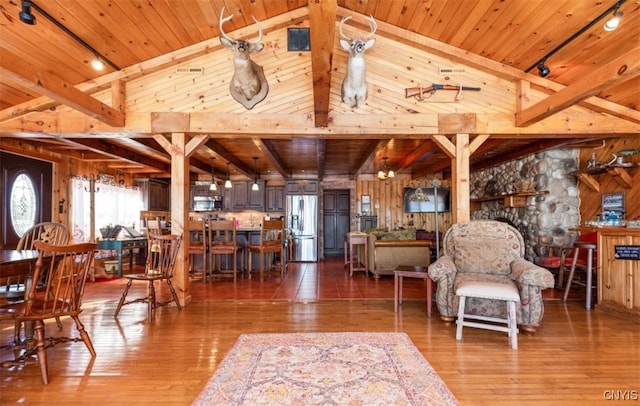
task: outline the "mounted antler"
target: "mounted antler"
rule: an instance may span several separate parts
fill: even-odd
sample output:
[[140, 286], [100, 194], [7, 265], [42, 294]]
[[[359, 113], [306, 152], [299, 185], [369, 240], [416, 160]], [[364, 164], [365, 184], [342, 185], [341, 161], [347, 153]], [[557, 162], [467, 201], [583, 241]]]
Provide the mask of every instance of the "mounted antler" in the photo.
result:
[[377, 30], [377, 24], [372, 16], [366, 18], [370, 26], [370, 34], [356, 39], [347, 37], [343, 31], [343, 24], [352, 17], [347, 15], [341, 21], [339, 25], [339, 31], [341, 36], [340, 43], [341, 47], [349, 53], [349, 57], [347, 67], [347, 73], [342, 84], [342, 101], [352, 107], [358, 107], [364, 103], [367, 96], [367, 86], [365, 76], [366, 72], [365, 67], [364, 52], [375, 44], [375, 39], [370, 39]]
[[225, 9], [223, 6], [220, 14], [219, 27], [221, 35], [220, 40], [223, 46], [233, 51], [234, 73], [230, 86], [230, 91], [235, 100], [242, 104], [248, 109], [252, 108], [256, 104], [263, 100], [268, 92], [268, 84], [264, 75], [263, 68], [250, 59], [250, 53], [255, 52], [259, 52], [265, 47], [261, 42], [263, 35], [262, 28], [260, 23], [254, 16], [253, 18], [258, 27], [258, 39], [251, 41], [247, 41], [239, 39], [233, 39], [224, 32], [223, 24], [231, 20], [234, 16], [223, 17]]

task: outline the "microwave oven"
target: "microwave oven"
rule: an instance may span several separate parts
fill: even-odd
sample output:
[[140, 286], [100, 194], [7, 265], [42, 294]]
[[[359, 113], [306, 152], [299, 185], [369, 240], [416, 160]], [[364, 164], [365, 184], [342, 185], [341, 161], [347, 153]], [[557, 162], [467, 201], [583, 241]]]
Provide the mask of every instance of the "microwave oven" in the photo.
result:
[[191, 209], [196, 212], [202, 212], [222, 210], [223, 206], [223, 196], [193, 196], [192, 205]]

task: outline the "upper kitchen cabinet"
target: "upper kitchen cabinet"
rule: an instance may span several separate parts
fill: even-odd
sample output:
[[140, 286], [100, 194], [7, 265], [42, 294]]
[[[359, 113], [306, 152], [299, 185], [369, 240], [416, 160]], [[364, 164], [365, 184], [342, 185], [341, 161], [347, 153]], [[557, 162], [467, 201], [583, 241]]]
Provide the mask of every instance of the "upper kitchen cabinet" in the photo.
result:
[[160, 211], [168, 211], [171, 209], [170, 204], [171, 197], [170, 192], [171, 191], [169, 182], [158, 179], [139, 179], [135, 181], [141, 189], [143, 198], [143, 210]]
[[285, 198], [284, 200], [285, 192], [285, 188], [281, 186], [273, 186], [269, 187], [266, 187], [266, 212], [285, 212]]
[[234, 211], [241, 210], [251, 210], [264, 211], [265, 205], [265, 181], [258, 181], [259, 189], [258, 191], [252, 190], [253, 181], [249, 182], [239, 181], [235, 181], [231, 190], [231, 205], [230, 209]]
[[285, 184], [285, 191], [287, 195], [318, 195], [319, 191], [319, 182], [316, 180], [287, 180]]

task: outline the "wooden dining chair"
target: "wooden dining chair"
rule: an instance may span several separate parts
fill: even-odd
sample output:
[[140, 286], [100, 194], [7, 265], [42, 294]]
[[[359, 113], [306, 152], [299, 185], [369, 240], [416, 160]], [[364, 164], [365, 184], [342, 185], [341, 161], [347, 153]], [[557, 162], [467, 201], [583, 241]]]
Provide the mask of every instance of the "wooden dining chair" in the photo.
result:
[[188, 233], [189, 237], [188, 242], [188, 253], [190, 256], [190, 272], [195, 274], [195, 262], [196, 258], [200, 258], [201, 262], [203, 278], [206, 280], [207, 272], [207, 255], [208, 251], [207, 236], [207, 229], [208, 221], [206, 218], [201, 220], [191, 219], [188, 222]]
[[[144, 273], [127, 274], [122, 277], [129, 279], [117, 306], [114, 316], [117, 318], [121, 308], [125, 305], [142, 302], [147, 304], [147, 317], [148, 321], [153, 321], [156, 308], [167, 305], [174, 301], [179, 310], [181, 310], [181, 306], [171, 280], [172, 279], [176, 260], [182, 240], [182, 236], [169, 234], [167, 235], [149, 234], [149, 249], [147, 262]], [[148, 293], [146, 296], [130, 300], [125, 299], [134, 281], [142, 281], [148, 283]], [[169, 288], [171, 296], [171, 299], [164, 301], [158, 301], [153, 283], [157, 281], [165, 281]]]
[[[86, 280], [94, 258], [96, 247], [96, 243], [86, 243], [67, 245], [54, 245], [39, 241], [34, 241], [34, 248], [40, 251], [33, 275], [33, 283], [29, 283], [26, 301], [17, 309], [13, 312], [5, 312], [18, 323], [33, 323], [33, 331], [35, 338], [35, 345], [23, 352], [19, 358], [12, 362], [20, 365], [33, 355], [37, 355], [40, 367], [43, 385], [48, 384], [48, 366], [46, 349], [61, 343], [83, 341], [92, 357], [97, 356], [91, 340], [78, 316], [82, 311], [82, 302]], [[58, 318], [68, 315], [75, 322], [79, 337], [58, 336], [54, 337], [45, 337], [45, 328], [44, 321], [53, 318]]]
[[259, 269], [261, 282], [264, 282], [265, 264], [265, 256], [268, 256], [269, 268], [270, 273], [276, 261], [279, 265], [280, 276], [284, 278], [285, 270], [285, 242], [284, 221], [280, 220], [265, 220], [261, 224], [260, 239], [258, 244], [249, 244], [249, 259], [248, 263], [249, 277], [251, 276], [252, 264], [252, 253], [257, 253], [259, 258]]
[[[48, 222], [45, 222], [36, 224], [30, 228], [23, 234], [18, 242], [16, 250], [35, 250], [34, 245], [35, 241], [40, 241], [54, 245], [63, 245], [67, 244], [70, 238], [70, 234], [66, 226], [62, 223]], [[25, 276], [18, 277], [8, 277], [0, 288], [0, 296], [10, 302], [24, 300], [25, 296]]]
[[[238, 270], [237, 271], [238, 254], [242, 260], [242, 254], [244, 247], [237, 244], [236, 223], [235, 218], [231, 220], [211, 220], [208, 227], [209, 237], [208, 235], [210, 258], [210, 263], [211, 277], [232, 276], [234, 284], [236, 283]], [[231, 261], [225, 266], [221, 265], [225, 262], [225, 259]], [[242, 261], [241, 268], [244, 266]]]

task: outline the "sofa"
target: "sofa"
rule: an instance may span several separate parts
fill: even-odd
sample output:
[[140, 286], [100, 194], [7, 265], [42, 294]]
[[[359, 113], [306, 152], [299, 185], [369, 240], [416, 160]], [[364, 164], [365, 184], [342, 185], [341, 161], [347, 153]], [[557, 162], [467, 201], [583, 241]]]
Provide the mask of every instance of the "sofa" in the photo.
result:
[[[476, 220], [454, 224], [445, 234], [443, 241], [443, 251], [441, 257], [429, 266], [428, 272], [431, 279], [437, 282], [436, 303], [442, 319], [450, 323], [458, 314], [458, 298], [455, 293], [457, 285], [463, 281], [486, 282], [496, 282], [515, 286], [519, 290], [520, 301], [516, 309], [517, 320], [522, 330], [533, 335], [543, 319], [544, 307], [541, 290], [554, 287], [554, 277], [548, 270], [534, 264], [524, 258], [524, 241], [522, 236], [514, 227], [502, 222], [490, 220]], [[504, 301], [476, 298], [467, 298], [464, 314], [472, 314], [489, 317], [506, 318], [507, 307]]]
[[376, 278], [385, 275], [393, 275], [393, 271], [400, 265], [413, 266], [422, 266], [426, 268], [430, 263], [430, 250], [431, 242], [426, 240], [416, 240], [416, 229], [391, 231], [375, 230], [368, 232], [368, 271]]

